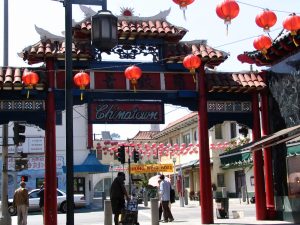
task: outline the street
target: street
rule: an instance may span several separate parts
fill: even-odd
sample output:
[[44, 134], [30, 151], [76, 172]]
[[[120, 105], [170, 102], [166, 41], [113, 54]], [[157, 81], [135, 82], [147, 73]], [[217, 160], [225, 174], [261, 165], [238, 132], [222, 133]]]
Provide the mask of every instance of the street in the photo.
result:
[[[251, 204], [247, 205], [246, 203], [240, 203], [239, 199], [230, 199], [229, 204], [229, 219], [217, 219], [216, 214], [214, 215], [215, 219], [214, 222], [217, 224], [292, 224], [284, 221], [256, 221], [255, 216], [255, 205]], [[200, 207], [197, 201], [189, 201], [189, 204], [184, 207], [179, 207], [179, 201], [176, 201], [176, 203], [172, 204], [172, 212], [175, 219], [173, 223], [177, 223], [183, 225], [195, 225], [201, 224], [200, 213]], [[74, 217], [75, 225], [104, 225], [104, 212], [95, 207], [91, 208], [76, 209]], [[150, 204], [145, 208], [143, 204], [139, 204], [138, 220], [141, 225], [151, 225], [151, 215]], [[41, 213], [30, 213], [28, 217], [28, 225], [42, 225], [42, 217]], [[66, 214], [58, 213], [58, 225], [66, 225]], [[239, 211], [241, 218], [237, 219], [233, 219], [232, 211]], [[17, 217], [13, 215], [12, 220], [12, 225], [17, 225]], [[216, 210], [216, 205], [214, 202], [214, 214]]]

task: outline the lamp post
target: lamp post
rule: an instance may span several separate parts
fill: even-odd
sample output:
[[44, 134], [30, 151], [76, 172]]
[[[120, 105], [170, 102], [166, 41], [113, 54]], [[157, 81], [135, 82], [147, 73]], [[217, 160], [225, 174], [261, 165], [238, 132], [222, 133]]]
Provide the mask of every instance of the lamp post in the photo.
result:
[[[2, 137], [3, 141], [2, 152], [2, 169], [1, 202], [1, 210], [0, 225], [10, 225], [11, 223], [11, 218], [9, 214], [8, 213], [8, 172], [7, 174], [8, 166], [8, 124], [3, 124], [2, 127]], [[4, 14], [3, 12], [4, 20], [3, 41], [3, 66], [8, 66], [8, 0], [4, 0]]]
[[114, 167], [114, 163], [112, 162], [110, 163], [111, 177], [111, 185], [113, 181], [113, 174], [114, 170], [113, 172]]
[[[107, 0], [64, 0], [65, 14], [65, 75], [66, 79], [65, 96], [66, 118], [66, 168], [67, 210], [67, 225], [74, 225], [74, 208], [73, 204], [74, 200], [74, 189], [73, 152], [73, 107], [73, 103], [72, 88], [73, 84], [72, 65], [72, 4], [93, 5], [100, 5], [105, 13], [101, 15], [98, 14], [92, 17], [92, 44], [101, 51], [107, 51], [116, 45], [117, 39], [117, 18], [115, 17], [107, 11]], [[101, 44], [105, 43], [105, 48], [103, 49]], [[108, 42], [112, 42], [112, 45]]]
[[176, 157], [173, 157], [172, 159], [174, 166], [174, 174], [173, 179], [174, 177], [174, 189], [176, 189], [176, 171], [175, 167], [176, 161]]

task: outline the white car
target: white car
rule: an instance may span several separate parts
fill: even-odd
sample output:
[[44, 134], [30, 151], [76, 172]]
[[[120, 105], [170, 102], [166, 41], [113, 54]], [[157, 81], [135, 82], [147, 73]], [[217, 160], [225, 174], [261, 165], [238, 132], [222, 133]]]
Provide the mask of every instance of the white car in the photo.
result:
[[[38, 211], [40, 210], [39, 203], [39, 199], [38, 192], [39, 194], [39, 189], [34, 189], [29, 192], [29, 211]], [[57, 209], [61, 212], [65, 214], [67, 210], [66, 193], [58, 189], [57, 190]], [[86, 206], [86, 202], [85, 198], [83, 194], [74, 194], [74, 204], [75, 208], [85, 207]], [[13, 203], [13, 199], [9, 199], [8, 202], [8, 210], [11, 216], [18, 214], [16, 208], [11, 204]]]

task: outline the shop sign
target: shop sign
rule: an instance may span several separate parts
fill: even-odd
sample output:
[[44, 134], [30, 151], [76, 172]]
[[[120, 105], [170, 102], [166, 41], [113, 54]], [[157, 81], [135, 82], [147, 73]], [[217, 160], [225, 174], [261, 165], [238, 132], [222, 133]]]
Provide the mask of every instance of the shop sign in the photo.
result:
[[164, 106], [162, 102], [150, 102], [142, 101], [144, 102], [112, 101], [96, 101], [89, 104], [89, 123], [96, 124], [157, 124], [164, 124]]
[[130, 169], [132, 174], [149, 173], [166, 172], [172, 172], [174, 171], [173, 166], [173, 164], [139, 164], [135, 165], [132, 165]]

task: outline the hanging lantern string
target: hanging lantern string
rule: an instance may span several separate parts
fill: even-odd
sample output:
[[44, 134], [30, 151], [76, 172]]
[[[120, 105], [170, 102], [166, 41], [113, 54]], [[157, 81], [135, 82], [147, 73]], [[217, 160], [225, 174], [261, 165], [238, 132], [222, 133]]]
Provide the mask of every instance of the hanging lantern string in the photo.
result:
[[[262, 9], [266, 9], [266, 7], [263, 7], [255, 5], [252, 4], [239, 1], [235, 1], [241, 4], [256, 8]], [[271, 9], [267, 8], [270, 10], [276, 12], [289, 14], [292, 13], [292, 12], [280, 10], [275, 9]], [[300, 14], [300, 13], [296, 13], [296, 14]]]
[[[29, 68], [23, 67], [12, 67], [9, 66], [5, 67], [0, 67], [4, 69], [11, 68], [18, 68], [22, 70], [27, 69], [33, 70], [37, 72], [43, 72], [43, 73], [48, 72], [65, 71], [57, 69], [55, 70], [50, 70], [42, 69], [38, 67], [34, 68], [35, 67], [27, 67]], [[254, 35], [252, 36], [251, 36], [244, 38], [238, 40], [213, 47], [212, 46], [212, 51], [218, 48], [220, 48], [226, 46], [232, 45], [245, 41], [252, 39], [258, 36], [259, 35]], [[122, 68], [132, 65], [132, 62], [131, 64], [120, 66], [110, 66], [85, 69], [82, 71], [87, 72], [98, 70], [104, 70]], [[160, 60], [157, 60], [157, 63], [165, 61], [171, 59], [177, 58], [181, 58], [186, 56], [186, 54], [182, 55], [181, 55], [169, 57], [164, 58]], [[277, 37], [272, 40], [275, 41], [281, 36], [284, 31], [284, 28], [283, 30], [281, 26], [280, 28], [276, 28], [271, 30], [269, 34], [276, 31], [281, 30], [281, 31], [277, 36]], [[148, 62], [140, 62], [133, 65], [135, 65], [143, 65], [148, 64], [153, 62], [146, 63]], [[200, 50], [199, 49], [200, 53], [205, 51], [207, 50]], [[76, 71], [81, 71], [79, 70], [73, 70]]]

